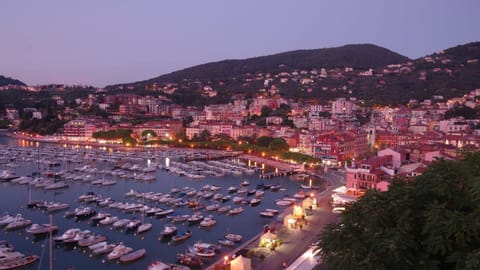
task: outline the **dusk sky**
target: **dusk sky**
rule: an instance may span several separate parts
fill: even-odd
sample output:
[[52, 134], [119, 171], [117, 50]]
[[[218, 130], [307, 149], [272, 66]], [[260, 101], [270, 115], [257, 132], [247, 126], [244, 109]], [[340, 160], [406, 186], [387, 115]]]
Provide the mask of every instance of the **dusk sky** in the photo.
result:
[[195, 65], [226, 59], [241, 59], [293, 50], [332, 47], [355, 43], [373, 43], [412, 58], [416, 58], [443, 49], [457, 45], [480, 40], [480, 0], [454, 1], [447, 0], [361, 1], [314, 1], [252, 0], [230, 1], [223, 0], [209, 1], [120, 1], [116, 0], [44, 1], [2, 0], [0, 11], [0, 74], [21, 80], [30, 85], [51, 83], [86, 84], [102, 87], [106, 85], [147, 79]]

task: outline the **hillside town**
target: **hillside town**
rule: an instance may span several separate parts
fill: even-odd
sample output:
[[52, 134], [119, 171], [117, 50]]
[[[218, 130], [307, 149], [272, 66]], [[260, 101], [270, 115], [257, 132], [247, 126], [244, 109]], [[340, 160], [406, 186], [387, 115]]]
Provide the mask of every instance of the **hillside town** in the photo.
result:
[[[384, 190], [395, 176], [414, 177], [420, 175], [432, 161], [439, 159], [456, 159], [462, 152], [478, 149], [480, 145], [480, 118], [468, 119], [446, 113], [457, 108], [477, 108], [480, 104], [480, 89], [471, 90], [469, 94], [446, 100], [441, 95], [422, 100], [410, 100], [408, 104], [400, 106], [366, 106], [365, 101], [354, 98], [337, 98], [324, 103], [317, 100], [297, 101], [283, 98], [272, 90], [276, 88], [272, 84], [268, 94], [260, 94], [248, 100], [240, 95], [232, 97], [232, 103], [207, 105], [202, 108], [183, 106], [166, 103], [158, 97], [129, 94], [110, 94], [101, 89], [85, 98], [75, 98], [75, 108], [65, 105], [65, 101], [59, 96], [53, 96], [52, 100], [59, 106], [65, 106], [65, 110], [56, 117], [65, 121], [61, 133], [47, 136], [17, 132], [18, 136], [34, 137], [39, 140], [98, 143], [122, 143], [122, 140], [107, 140], [94, 137], [95, 133], [129, 128], [133, 133], [132, 137], [143, 140], [186, 141], [198, 139], [206, 131], [211, 138], [226, 136], [240, 143], [247, 138], [258, 138], [264, 136], [284, 139], [288, 144], [290, 152], [297, 152], [320, 159], [322, 166], [328, 168], [346, 168], [347, 188], [362, 189], [374, 188]], [[14, 126], [18, 126], [20, 111], [8, 107], [3, 114]], [[82, 115], [80, 109], [93, 107], [105, 112], [108, 116], [92, 115]], [[24, 112], [31, 112], [31, 118], [42, 119], [42, 111], [32, 108], [24, 108]], [[135, 124], [138, 114], [147, 119]], [[145, 131], [153, 131], [154, 136], [145, 137]], [[265, 86], [269, 86], [270, 80], [265, 80]]]

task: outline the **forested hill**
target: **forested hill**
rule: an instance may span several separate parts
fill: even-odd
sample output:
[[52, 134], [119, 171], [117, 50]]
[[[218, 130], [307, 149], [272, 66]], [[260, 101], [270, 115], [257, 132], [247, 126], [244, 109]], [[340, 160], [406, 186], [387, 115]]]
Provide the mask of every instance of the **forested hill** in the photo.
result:
[[409, 60], [408, 58], [384, 48], [370, 44], [353, 44], [339, 47], [307, 50], [298, 50], [271, 55], [239, 60], [226, 60], [204, 64], [177, 71], [147, 80], [123, 85], [143, 85], [147, 83], [159, 83], [176, 82], [185, 79], [195, 80], [218, 79], [223, 79], [245, 74], [250, 73], [275, 73], [281, 71], [292, 71], [300, 69], [304, 69], [308, 70], [321, 67], [325, 68], [346, 67], [350, 67], [362, 69], [375, 68], [387, 65], [405, 62]]
[[474, 42], [439, 51], [417, 59], [412, 60], [383, 48], [373, 45], [348, 45], [336, 48], [312, 50], [303, 50], [241, 60], [228, 60], [196, 66], [140, 82], [117, 85], [106, 87], [110, 91], [136, 93], [141, 95], [150, 94], [154, 91], [178, 104], [198, 106], [228, 102], [232, 96], [239, 94], [250, 97], [260, 94], [280, 95], [285, 98], [302, 99], [316, 99], [324, 102], [339, 97], [354, 97], [378, 104], [406, 104], [410, 99], [423, 100], [441, 96], [445, 99], [462, 96], [472, 90], [480, 88], [480, 42]]
[[9, 85], [13, 85], [26, 86], [26, 84], [18, 80], [7, 77], [0, 75], [0, 87], [2, 86]]

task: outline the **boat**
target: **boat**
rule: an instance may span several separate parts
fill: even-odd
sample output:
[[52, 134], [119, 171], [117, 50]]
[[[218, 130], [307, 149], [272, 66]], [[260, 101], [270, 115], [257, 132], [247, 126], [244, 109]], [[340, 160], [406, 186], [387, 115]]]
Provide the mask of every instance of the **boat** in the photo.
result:
[[204, 218], [204, 216], [199, 214], [195, 214], [191, 216], [190, 215], [190, 219], [189, 217], [188, 220], [189, 224], [193, 224], [201, 222]]
[[241, 213], [244, 212], [244, 208], [240, 207], [235, 207], [237, 208], [234, 208], [228, 211], [228, 214], [231, 215], [236, 215]]
[[300, 191], [294, 194], [293, 197], [297, 199], [303, 199], [308, 195], [302, 190], [300, 190]]
[[32, 224], [32, 221], [28, 219], [23, 218], [20, 214], [18, 214], [13, 222], [9, 223], [5, 228], [5, 230], [13, 230], [23, 228], [28, 226]]
[[51, 203], [46, 206], [46, 210], [49, 212], [52, 212], [67, 209], [70, 207], [69, 204], [65, 203]]
[[153, 207], [149, 209], [150, 210], [145, 211], [145, 214], [148, 216], [153, 216], [158, 212], [164, 211], [163, 210], [162, 208], [154, 207]]
[[95, 222], [98, 221], [102, 220], [109, 216], [110, 216], [110, 214], [106, 212], [100, 212], [90, 218], [91, 220]]
[[260, 190], [257, 190], [254, 195], [256, 196], [254, 197], [262, 197], [264, 195], [264, 191]]
[[261, 213], [260, 211], [260, 216], [265, 217], [271, 217], [275, 216], [275, 213], [267, 211], [262, 211]]
[[116, 222], [120, 219], [119, 218], [115, 216], [111, 217], [112, 216], [108, 216], [98, 222], [102, 225], [108, 225]]
[[190, 230], [186, 230], [188, 231], [183, 232], [172, 237], [172, 242], [179, 242], [187, 239], [191, 237], [192, 235], [191, 231]]
[[240, 185], [246, 187], [244, 186], [249, 186], [250, 184], [248, 180], [243, 180], [245, 181], [242, 181]]
[[158, 217], [164, 217], [174, 212], [174, 209], [169, 209], [155, 213], [155, 216]]
[[302, 184], [301, 187], [302, 189], [309, 190], [319, 190], [320, 188], [320, 186], [313, 186], [313, 185], [311, 186]]
[[167, 264], [160, 261], [155, 261], [149, 265], [147, 269], [150, 270], [190, 270], [190, 268], [189, 267], [173, 264]]
[[281, 206], [286, 207], [291, 205], [295, 202], [288, 200], [280, 200], [276, 202], [277, 207], [278, 206]]
[[63, 241], [63, 243], [68, 244], [75, 244], [79, 241], [88, 237], [91, 235], [91, 231], [87, 230], [85, 230], [83, 231], [77, 232], [73, 238], [70, 238]]
[[79, 210], [75, 212], [75, 216], [78, 218], [87, 217], [92, 216], [96, 214], [96, 212], [93, 208], [89, 207], [84, 207], [83, 209], [79, 209]]
[[112, 252], [117, 245], [112, 243], [110, 244], [106, 244], [103, 246], [97, 248], [92, 251], [95, 255], [99, 255], [108, 253]]
[[80, 230], [79, 228], [71, 228], [66, 231], [61, 235], [54, 238], [53, 239], [54, 241], [59, 242], [69, 239], [74, 238], [77, 233], [81, 231]]
[[261, 203], [261, 199], [256, 197], [252, 199], [251, 199], [249, 203], [251, 207], [252, 206], [256, 206], [260, 204]]
[[[4, 226], [7, 225], [12, 222], [15, 221], [16, 217], [9, 214], [5, 214], [1, 217], [0, 218], [0, 226]], [[17, 216], [19, 215], [21, 214], [17, 214]]]
[[125, 226], [125, 227], [127, 230], [131, 230], [136, 229], [139, 225], [140, 227], [141, 221], [137, 219], [133, 219], [129, 221]]
[[232, 199], [233, 203], [237, 204], [242, 202], [246, 199], [245, 198], [240, 196], [236, 196]]
[[6, 270], [15, 269], [19, 268], [24, 267], [31, 264], [35, 262], [39, 259], [39, 257], [34, 255], [30, 255], [32, 256], [27, 256], [19, 258], [6, 262], [0, 264], [0, 270]]
[[214, 250], [212, 249], [205, 248], [199, 247], [193, 247], [189, 246], [188, 249], [189, 252], [195, 255], [202, 257], [214, 257], [216, 254]]
[[93, 251], [94, 250], [104, 247], [107, 245], [107, 241], [100, 241], [102, 242], [98, 242], [94, 244], [88, 246], [89, 249]]
[[172, 220], [173, 223], [181, 223], [188, 220], [190, 217], [190, 215], [186, 214], [184, 215], [179, 215], [175, 216]]
[[56, 182], [45, 186], [44, 189], [47, 190], [53, 190], [57, 189], [68, 188], [69, 186], [69, 184], [65, 182], [61, 181], [60, 182]]
[[120, 219], [115, 222], [114, 222], [112, 226], [116, 229], [119, 229], [124, 227], [131, 221], [128, 219]]
[[228, 188], [228, 192], [229, 194], [234, 193], [238, 191], [238, 188], [233, 186], [232, 186]]
[[102, 235], [90, 235], [78, 241], [78, 246], [83, 247], [89, 246], [100, 242], [106, 241], [107, 237]]
[[152, 223], [143, 223], [145, 224], [141, 224], [137, 229], [137, 232], [138, 234], [143, 233], [151, 229], [152, 227]]
[[174, 225], [168, 224], [166, 225], [165, 225], [164, 229], [161, 233], [161, 238], [167, 238], [172, 237], [172, 236], [177, 234], [177, 229]]
[[220, 244], [224, 246], [231, 247], [234, 245], [234, 242], [230, 240], [226, 239], [220, 239], [218, 240], [219, 244]]
[[195, 268], [200, 267], [203, 265], [203, 261], [197, 256], [193, 254], [189, 253], [178, 253], [177, 252], [176, 257], [180, 264]]
[[119, 260], [120, 262], [125, 263], [131, 262], [137, 260], [141, 258], [145, 255], [146, 251], [146, 249], [140, 249], [135, 251], [134, 251], [125, 255], [121, 256]]
[[215, 225], [216, 224], [216, 220], [213, 217], [209, 216], [207, 217], [206, 217], [200, 222], [200, 226], [203, 227], [211, 227]]
[[122, 244], [121, 244], [117, 246], [107, 255], [107, 259], [110, 260], [114, 260], [119, 258], [131, 252], [132, 252], [133, 249]]
[[252, 190], [248, 190], [247, 193], [248, 196], [254, 195], [257, 191], [256, 189], [250, 189]]
[[214, 203], [216, 204], [213, 204], [206, 206], [206, 210], [209, 211], [213, 211], [217, 210], [220, 206], [218, 203]]
[[231, 208], [231, 207], [232, 206], [229, 205], [225, 206], [218, 208], [217, 212], [220, 213], [224, 213], [228, 212]]
[[227, 195], [225, 197], [224, 195], [221, 199], [222, 204], [223, 203], [229, 201], [231, 198], [231, 196]]
[[32, 234], [36, 236], [41, 235], [52, 232], [52, 233], [57, 231], [59, 226], [47, 224], [33, 224], [28, 228], [27, 227], [26, 232]]
[[225, 239], [235, 242], [239, 242], [243, 240], [241, 239], [244, 237], [240, 236], [242, 235], [229, 233], [224, 235]]

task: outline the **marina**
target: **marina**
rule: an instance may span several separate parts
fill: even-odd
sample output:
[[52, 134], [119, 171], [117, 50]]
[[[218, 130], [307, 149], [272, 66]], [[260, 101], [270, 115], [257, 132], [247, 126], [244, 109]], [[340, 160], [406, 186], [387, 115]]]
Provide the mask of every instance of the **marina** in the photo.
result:
[[[0, 137], [0, 173], [10, 180], [3, 180], [0, 201], [3, 212], [9, 212], [13, 217], [17, 213], [27, 220], [35, 224], [47, 224], [49, 212], [53, 214], [53, 223], [58, 229], [53, 249], [53, 264], [60, 269], [71, 267], [78, 269], [101, 267], [107, 269], [145, 269], [155, 261], [171, 264], [180, 264], [177, 254], [190, 250], [199, 256], [219, 258], [239, 244], [238, 239], [248, 239], [258, 234], [265, 225], [275, 221], [275, 217], [266, 219], [259, 213], [271, 210], [281, 209], [276, 203], [280, 201], [295, 202], [294, 194], [298, 192], [302, 183], [287, 175], [263, 180], [259, 176], [263, 171], [247, 167], [247, 161], [229, 158], [222, 160], [201, 160], [205, 153], [171, 149], [135, 151], [65, 145], [59, 146], [48, 144], [39, 145], [35, 143], [26, 145], [15, 139]], [[39, 256], [45, 253], [45, 237], [40, 238], [31, 236], [23, 229], [0, 232], [0, 239], [6, 239], [21, 250], [28, 250]], [[199, 243], [214, 243], [218, 249], [212, 253], [210, 249], [194, 244]], [[138, 256], [125, 256], [123, 261], [133, 260], [128, 264], [120, 263], [121, 257], [138, 250]], [[176, 232], [166, 231], [167, 239], [160, 237], [163, 230], [171, 226], [176, 228]], [[60, 182], [64, 187], [56, 189], [43, 188]], [[196, 161], [184, 163], [186, 156], [197, 157]], [[116, 184], [98, 185], [99, 179]], [[265, 166], [265, 173], [276, 171], [273, 167]], [[242, 220], [248, 220], [253, 226], [244, 226]], [[40, 261], [45, 269], [48, 260], [44, 259]], [[205, 267], [212, 263], [207, 260], [201, 266]], [[117, 251], [107, 259], [116, 247]], [[187, 255], [182, 261], [189, 261]], [[226, 234], [233, 238], [225, 239]], [[125, 248], [117, 248], [120, 244]]]

